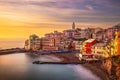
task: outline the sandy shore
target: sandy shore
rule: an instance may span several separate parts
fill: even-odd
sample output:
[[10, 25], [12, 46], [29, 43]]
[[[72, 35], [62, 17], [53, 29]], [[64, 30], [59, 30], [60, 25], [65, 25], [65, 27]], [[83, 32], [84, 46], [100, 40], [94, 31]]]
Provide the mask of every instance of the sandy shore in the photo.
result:
[[45, 62], [43, 61], [54, 62], [59, 62], [63, 61], [59, 58], [55, 56], [49, 55], [43, 55], [42, 58], [41, 56], [39, 60]]

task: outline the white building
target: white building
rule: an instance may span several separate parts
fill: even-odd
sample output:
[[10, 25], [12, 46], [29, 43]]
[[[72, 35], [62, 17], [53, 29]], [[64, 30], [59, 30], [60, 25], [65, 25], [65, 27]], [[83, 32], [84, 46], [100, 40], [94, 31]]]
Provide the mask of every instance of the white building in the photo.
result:
[[104, 52], [106, 44], [107, 43], [98, 43], [92, 46], [92, 54], [94, 54], [94, 56], [100, 58], [100, 57], [104, 57]]

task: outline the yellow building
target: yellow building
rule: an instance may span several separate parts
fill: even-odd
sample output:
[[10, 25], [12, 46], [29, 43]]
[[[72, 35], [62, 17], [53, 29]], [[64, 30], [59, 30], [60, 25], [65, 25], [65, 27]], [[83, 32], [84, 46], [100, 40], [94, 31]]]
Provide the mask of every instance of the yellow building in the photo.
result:
[[114, 42], [114, 47], [115, 47], [114, 51], [115, 55], [120, 55], [120, 32], [116, 32], [116, 36]]
[[120, 32], [116, 32], [115, 37], [115, 39], [112, 39], [106, 47], [105, 50], [104, 55], [105, 53], [105, 57], [109, 57], [113, 56], [120, 55]]

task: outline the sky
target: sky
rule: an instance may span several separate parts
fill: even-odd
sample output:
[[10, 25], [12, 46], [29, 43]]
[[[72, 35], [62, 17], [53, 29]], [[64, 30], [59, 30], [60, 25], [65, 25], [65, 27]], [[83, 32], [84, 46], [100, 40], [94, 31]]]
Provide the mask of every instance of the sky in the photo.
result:
[[76, 27], [84, 29], [85, 28], [91, 27], [94, 28], [98, 27], [107, 28], [117, 24], [120, 23], [120, 0], [0, 0], [0, 38], [26, 38], [31, 34], [36, 34], [40, 36], [40, 37], [44, 36], [45, 33], [53, 32], [55, 30], [62, 31], [66, 29], [70, 29], [71, 28], [72, 22], [75, 22], [76, 23]]

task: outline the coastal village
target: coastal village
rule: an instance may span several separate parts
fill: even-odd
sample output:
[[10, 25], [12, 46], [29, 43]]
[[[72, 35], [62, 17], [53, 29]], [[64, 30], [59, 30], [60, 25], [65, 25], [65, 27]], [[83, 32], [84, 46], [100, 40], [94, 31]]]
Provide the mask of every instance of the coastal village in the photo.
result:
[[45, 34], [45, 37], [39, 38], [40, 37], [34, 34], [29, 36], [29, 40], [28, 38], [25, 42], [25, 49], [28, 50], [39, 51], [37, 50], [51, 51], [66, 50], [73, 51], [77, 51], [81, 54], [79, 56], [81, 57], [85, 55], [87, 56], [93, 55], [98, 58], [105, 57], [113, 56], [118, 55], [120, 55], [120, 25], [118, 25], [111, 27], [107, 29], [97, 28], [90, 28], [84, 29], [76, 28], [75, 24], [73, 21], [72, 28], [73, 29], [65, 30], [62, 32], [54, 31], [53, 33], [49, 33]]
[[[71, 29], [65, 30], [63, 32], [55, 31], [54, 32], [45, 34], [45, 36], [40, 38], [40, 37], [35, 34], [29, 36], [29, 40], [28, 38], [25, 42], [25, 46], [24, 47], [26, 51], [35, 51], [39, 53], [47, 54], [54, 53], [58, 54], [65, 53], [69, 55], [71, 53], [75, 54], [77, 53], [76, 57], [78, 57], [79, 61], [84, 60], [89, 62], [102, 60], [102, 63], [101, 63], [97, 66], [101, 67], [99, 65], [103, 65], [102, 68], [104, 67], [104, 68], [110, 77], [112, 76], [110, 75], [118, 77], [116, 79], [113, 77], [109, 80], [120, 80], [120, 44], [120, 24], [116, 25], [106, 29], [100, 28], [91, 28], [81, 29], [76, 27], [74, 21]], [[68, 59], [70, 60], [71, 59], [72, 61], [72, 58]], [[113, 70], [114, 68], [114, 72]]]
[[0, 0], [0, 80], [120, 80], [120, 0]]

